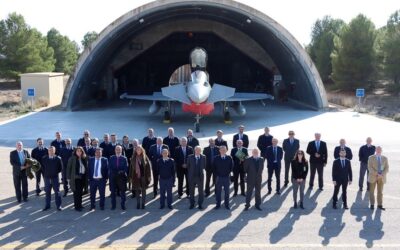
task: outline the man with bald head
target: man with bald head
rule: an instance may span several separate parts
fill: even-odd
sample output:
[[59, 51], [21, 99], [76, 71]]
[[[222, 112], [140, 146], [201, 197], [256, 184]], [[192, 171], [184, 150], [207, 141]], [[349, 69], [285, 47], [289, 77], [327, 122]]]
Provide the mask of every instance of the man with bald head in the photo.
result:
[[[359, 191], [363, 191], [364, 178], [367, 172], [367, 176], [368, 178], [368, 158], [372, 155], [374, 155], [376, 149], [374, 145], [372, 145], [372, 139], [373, 138], [369, 137], [366, 140], [366, 144], [360, 147], [359, 152], [360, 169], [359, 180]], [[368, 179], [367, 177], [366, 180], [367, 191], [369, 191]]]
[[260, 157], [260, 153], [258, 149], [252, 149], [252, 156], [248, 158], [244, 161], [244, 171], [247, 177], [247, 186], [246, 201], [245, 210], [248, 210], [253, 192], [253, 189], [255, 192], [255, 208], [258, 210], [262, 210], [260, 206], [261, 204], [261, 189], [262, 177], [264, 162], [264, 158]]
[[18, 203], [19, 203], [23, 200], [25, 203], [28, 199], [28, 184], [26, 172], [25, 161], [28, 158], [30, 158], [30, 154], [27, 150], [23, 149], [23, 143], [19, 140], [16, 144], [16, 149], [10, 152], [10, 162], [13, 168], [13, 179], [16, 196]]
[[327, 151], [327, 146], [325, 142], [321, 140], [321, 134], [319, 133], [315, 133], [315, 140], [310, 142], [309, 143], [307, 147], [307, 152], [310, 156], [310, 174], [309, 189], [312, 189], [314, 184], [314, 180], [316, 172], [318, 173], [318, 178], [319, 190], [322, 191], [324, 183], [323, 182], [323, 169], [327, 163], [328, 156]]

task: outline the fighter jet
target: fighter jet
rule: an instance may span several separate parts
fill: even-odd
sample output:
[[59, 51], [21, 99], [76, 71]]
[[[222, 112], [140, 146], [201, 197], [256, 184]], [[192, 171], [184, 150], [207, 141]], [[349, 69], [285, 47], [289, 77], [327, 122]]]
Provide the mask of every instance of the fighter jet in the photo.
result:
[[231, 122], [230, 117], [229, 108], [231, 107], [241, 116], [246, 115], [246, 110], [242, 102], [247, 101], [274, 99], [273, 96], [263, 93], [237, 93], [234, 88], [215, 83], [211, 86], [209, 82], [209, 76], [206, 70], [208, 56], [206, 50], [199, 47], [195, 47], [190, 54], [191, 81], [179, 83], [162, 88], [160, 92], [154, 92], [153, 95], [130, 95], [126, 92], [120, 96], [120, 99], [145, 100], [153, 102], [149, 109], [149, 114], [154, 114], [158, 113], [162, 106], [165, 108], [164, 115], [164, 122], [169, 123], [171, 119], [171, 102], [177, 102], [182, 103], [182, 108], [184, 112], [194, 113], [196, 122], [194, 123], [196, 133], [200, 131], [200, 119], [204, 116], [209, 115], [214, 109], [214, 104], [220, 102], [223, 106], [223, 111], [224, 121], [227, 123]]

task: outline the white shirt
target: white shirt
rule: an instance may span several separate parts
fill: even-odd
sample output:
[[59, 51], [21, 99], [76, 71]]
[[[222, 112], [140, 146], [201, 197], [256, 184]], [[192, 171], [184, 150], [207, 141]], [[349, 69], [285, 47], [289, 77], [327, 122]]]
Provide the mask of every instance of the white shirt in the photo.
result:
[[[102, 178], [101, 167], [102, 166], [101, 163], [101, 158], [95, 158], [93, 178]], [[96, 174], [96, 164], [98, 164], [97, 177]]]

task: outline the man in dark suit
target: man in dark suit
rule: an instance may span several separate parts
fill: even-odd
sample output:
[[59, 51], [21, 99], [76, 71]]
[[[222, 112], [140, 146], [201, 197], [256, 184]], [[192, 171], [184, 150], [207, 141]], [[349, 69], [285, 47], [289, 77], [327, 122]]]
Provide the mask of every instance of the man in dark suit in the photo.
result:
[[51, 189], [53, 189], [55, 196], [55, 201], [58, 212], [62, 210], [61, 205], [61, 197], [59, 194], [59, 174], [61, 173], [63, 166], [61, 158], [55, 154], [56, 150], [54, 146], [50, 146], [48, 150], [48, 155], [44, 156], [43, 161], [42, 169], [44, 178], [45, 186], [46, 197], [45, 206], [43, 211], [50, 209], [51, 195]]
[[255, 208], [260, 211], [262, 210], [260, 206], [261, 204], [261, 190], [262, 176], [264, 165], [264, 158], [260, 157], [258, 149], [252, 149], [252, 157], [247, 158], [244, 163], [244, 170], [247, 176], [247, 186], [246, 201], [245, 210], [248, 210], [254, 189], [255, 189]]
[[345, 150], [346, 152], [346, 158], [351, 161], [353, 157], [352, 151], [348, 146], [347, 148], [345, 139], [340, 139], [339, 144], [339, 146], [336, 146], [334, 150], [334, 159], [336, 159], [340, 157], [340, 154], [339, 154], [341, 150]]
[[211, 177], [213, 181], [212, 184], [214, 186], [216, 182], [213, 167], [213, 162], [216, 156], [219, 155], [219, 149], [216, 145], [215, 147], [215, 142], [213, 138], [210, 138], [209, 141], [209, 146], [208, 146], [203, 149], [203, 153], [206, 157], [206, 176], [205, 191], [205, 195], [207, 198], [210, 194], [210, 185]]
[[104, 211], [105, 197], [105, 192], [108, 175], [109, 171], [108, 166], [108, 161], [106, 157], [102, 157], [102, 148], [98, 147], [95, 152], [95, 157], [89, 158], [88, 167], [89, 170], [88, 177], [90, 185], [90, 201], [91, 205], [90, 209], [93, 210], [95, 209], [95, 205], [96, 193], [99, 189], [100, 201], [100, 209]]
[[201, 153], [201, 147], [197, 145], [194, 149], [194, 154], [190, 155], [187, 160], [188, 178], [189, 183], [190, 201], [190, 209], [193, 209], [195, 204], [195, 188], [197, 185], [198, 193], [198, 208], [202, 210], [202, 206], [204, 199], [204, 172], [206, 165], [206, 156]]
[[316, 172], [318, 173], [318, 178], [319, 190], [322, 191], [323, 189], [323, 169], [327, 163], [327, 157], [328, 159], [327, 150], [327, 146], [325, 142], [321, 140], [321, 134], [319, 133], [315, 133], [315, 140], [310, 142], [309, 143], [307, 147], [307, 152], [310, 156], [310, 174], [309, 189], [312, 189], [314, 184], [314, 180]]
[[346, 159], [346, 151], [347, 150], [343, 149], [339, 151], [339, 156], [338, 158], [334, 160], [332, 170], [332, 178], [334, 186], [333, 203], [333, 208], [337, 210], [337, 205], [338, 195], [340, 187], [342, 187], [342, 193], [343, 207], [344, 209], [348, 209], [347, 202], [347, 186], [351, 184], [352, 180], [352, 172], [351, 163], [349, 159]]
[[30, 158], [30, 154], [27, 150], [23, 149], [23, 144], [20, 140], [16, 144], [16, 150], [11, 151], [10, 154], [10, 162], [13, 168], [13, 179], [16, 196], [18, 203], [19, 203], [23, 200], [25, 203], [28, 199], [28, 185], [26, 172], [25, 161], [28, 158]]
[[[375, 154], [376, 149], [374, 145], [372, 145], [372, 139], [373, 138], [369, 137], [366, 140], [366, 144], [360, 147], [359, 152], [360, 169], [359, 180], [359, 191], [363, 191], [363, 186], [365, 174], [367, 173], [367, 178], [369, 173], [368, 170], [368, 160], [370, 156]], [[366, 181], [367, 191], [369, 191], [368, 177], [367, 179], [366, 177], [367, 183]]]
[[174, 159], [176, 164], [176, 169], [178, 181], [178, 196], [179, 200], [182, 197], [183, 193], [183, 182], [185, 178], [186, 186], [186, 194], [189, 199], [189, 187], [187, 167], [187, 160], [189, 155], [193, 154], [193, 148], [187, 145], [187, 140], [186, 136], [181, 138], [180, 146], [176, 147], [174, 155], [176, 155]]
[[92, 146], [91, 145], [91, 139], [89, 138], [85, 138], [84, 144], [85, 142], [84, 146], [82, 146], [83, 149], [86, 155], [88, 155], [90, 150], [91, 150]]
[[55, 134], [56, 138], [56, 139], [51, 142], [51, 146], [54, 146], [56, 151], [56, 155], [59, 155], [61, 148], [65, 147], [65, 142], [66, 141], [62, 140], [61, 133], [57, 131]]
[[199, 146], [199, 142], [197, 138], [193, 136], [193, 130], [189, 129], [188, 128], [187, 133], [188, 146], [191, 146], [193, 149], [197, 146]]
[[148, 131], [148, 135], [142, 139], [142, 147], [145, 149], [146, 153], [147, 154], [148, 154], [151, 146], [155, 144], [156, 144], [157, 137], [155, 137], [154, 132], [155, 131], [151, 128], [149, 128]]
[[90, 138], [90, 132], [89, 130], [85, 130], [83, 133], [83, 137], [78, 140], [77, 145], [78, 146], [84, 147], [86, 144], [86, 139], [89, 138]]
[[276, 194], [280, 196], [280, 181], [281, 163], [283, 156], [283, 150], [282, 148], [278, 146], [278, 139], [274, 138], [272, 140], [272, 145], [267, 148], [266, 153], [267, 158], [268, 178], [268, 195], [271, 194], [272, 190], [271, 181], [272, 183], [272, 178], [273, 174], [275, 174], [276, 182]]
[[87, 155], [91, 157], [94, 157], [95, 155], [95, 151], [96, 153], [97, 148], [99, 148], [99, 139], [97, 138], [93, 138], [91, 142], [91, 147], [88, 151], [88, 154]]
[[242, 140], [244, 149], [245, 148], [248, 148], [249, 144], [249, 139], [247, 135], [245, 134], [244, 133], [244, 125], [240, 125], [238, 128], [239, 132], [233, 136], [233, 144], [232, 142], [233, 147], [236, 147], [237, 144], [236, 143], [237, 140]]
[[114, 133], [113, 132], [110, 136], [110, 144], [108, 148], [109, 152], [108, 155], [111, 156], [115, 154], [115, 150], [116, 146], [120, 145], [122, 149], [122, 156], [124, 153], [124, 151], [121, 143], [118, 142], [118, 139], [116, 134]]
[[299, 140], [294, 137], [295, 135], [294, 131], [289, 131], [289, 137], [283, 141], [282, 147], [285, 154], [284, 153], [285, 171], [285, 178], [284, 185], [286, 188], [289, 183], [289, 176], [290, 164], [293, 159], [295, 155], [295, 154], [300, 147], [300, 145]]
[[261, 155], [266, 161], [267, 157], [266, 152], [268, 147], [272, 145], [272, 140], [273, 136], [268, 133], [270, 133], [270, 129], [267, 127], [265, 127], [264, 130], [264, 134], [260, 135], [257, 142], [257, 147], [260, 151], [261, 153]]
[[162, 158], [158, 159], [156, 165], [157, 173], [159, 174], [160, 190], [160, 209], [163, 209], [165, 206], [165, 198], [167, 198], [167, 205], [169, 209], [172, 209], [172, 191], [173, 185], [175, 181], [175, 163], [173, 159], [168, 157], [169, 153], [168, 149], [164, 148], [161, 153], [162, 154]]
[[217, 133], [217, 138], [213, 141], [215, 141], [215, 145], [219, 147], [221, 146], [225, 146], [228, 151], [228, 147], [227, 140], [226, 142], [223, 138], [223, 132], [222, 130], [218, 130]]
[[126, 189], [128, 170], [128, 162], [126, 157], [122, 155], [122, 146], [118, 145], [115, 148], [115, 155], [111, 156], [109, 162], [109, 171], [111, 198], [112, 210], [115, 210], [116, 206], [116, 198], [118, 188], [119, 190], [119, 194], [121, 198], [121, 209], [124, 210], [126, 209], [125, 205], [126, 197]]
[[171, 126], [169, 129], [168, 127], [168, 134], [163, 140], [163, 144], [166, 144], [170, 150], [170, 156], [171, 158], [175, 158], [174, 152], [175, 154], [175, 150], [179, 145], [180, 143], [179, 138], [174, 135], [174, 130]]
[[154, 198], [156, 197], [158, 192], [159, 176], [157, 165], [157, 163], [158, 159], [162, 158], [162, 150], [166, 148], [169, 152], [169, 149], [167, 145], [163, 144], [163, 138], [161, 137], [157, 137], [156, 140], [156, 144], [150, 146], [148, 156], [151, 161], [152, 165], [153, 185], [153, 192]]
[[227, 150], [226, 146], [220, 146], [219, 149], [220, 155], [215, 157], [213, 166], [216, 177], [216, 185], [215, 189], [216, 195], [216, 205], [215, 209], [219, 209], [221, 204], [221, 200], [222, 186], [224, 189], [224, 204], [226, 209], [230, 210], [229, 202], [230, 184], [230, 175], [233, 169], [234, 164], [231, 156], [226, 154]]
[[69, 138], [68, 137], [65, 141], [66, 146], [60, 150], [60, 156], [62, 160], [63, 165], [62, 172], [62, 178], [63, 188], [64, 192], [63, 197], [66, 197], [69, 191], [69, 184], [67, 178], [67, 164], [69, 159], [72, 155], [75, 149], [72, 145], [72, 140]]
[[[110, 142], [110, 137], [108, 133], [105, 133], [103, 137], [103, 142], [100, 143], [100, 147], [103, 149], [103, 153], [102, 155], [108, 159], [111, 158], [109, 157], [115, 153], [113, 152], [112, 151], [112, 146]], [[112, 153], [110, 156], [110, 152]]]
[[[38, 138], [36, 142], [37, 142], [37, 147], [34, 148], [31, 153], [31, 157], [34, 159], [36, 159], [42, 166], [42, 158], [46, 155], [48, 154], [48, 149], [44, 146], [44, 142], [42, 138]], [[40, 185], [41, 181], [42, 173], [41, 169], [35, 173], [36, 181], [36, 195], [39, 196], [42, 190], [41, 189]]]
[[243, 141], [241, 140], [237, 140], [236, 143], [236, 147], [234, 147], [231, 151], [231, 156], [234, 162], [233, 172], [234, 192], [234, 196], [237, 196], [239, 184], [239, 176], [240, 178], [240, 185], [241, 195], [245, 197], [245, 185], [244, 178], [245, 174], [243, 166], [243, 164], [245, 160], [248, 156], [248, 152], [247, 148], [243, 147]]

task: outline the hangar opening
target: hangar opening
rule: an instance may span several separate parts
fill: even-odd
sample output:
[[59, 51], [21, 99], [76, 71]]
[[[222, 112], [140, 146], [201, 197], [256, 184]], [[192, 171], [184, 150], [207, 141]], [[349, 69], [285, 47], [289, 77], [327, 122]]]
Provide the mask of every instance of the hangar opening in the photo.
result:
[[96, 41], [81, 55], [74, 72], [67, 85], [62, 104], [66, 109], [75, 110], [98, 102], [111, 103], [118, 98], [121, 93], [127, 92], [133, 94], [148, 94], [168, 85], [171, 76], [177, 68], [188, 63], [190, 51], [195, 47], [204, 47], [208, 54], [207, 70], [210, 77], [210, 83], [218, 83], [233, 87], [240, 91], [252, 92], [261, 91], [272, 93], [274, 75], [279, 75], [285, 83], [295, 85], [295, 90], [289, 93], [289, 98], [293, 103], [314, 109], [322, 109], [327, 107], [326, 95], [322, 82], [314, 65], [303, 48], [283, 27], [264, 14], [248, 6], [229, 0], [215, 2], [203, 0], [197, 1], [166, 0], [153, 2], [126, 13], [103, 30]]

